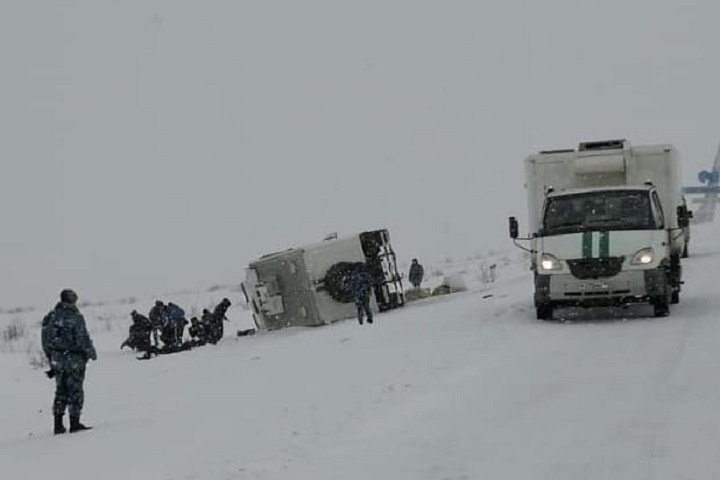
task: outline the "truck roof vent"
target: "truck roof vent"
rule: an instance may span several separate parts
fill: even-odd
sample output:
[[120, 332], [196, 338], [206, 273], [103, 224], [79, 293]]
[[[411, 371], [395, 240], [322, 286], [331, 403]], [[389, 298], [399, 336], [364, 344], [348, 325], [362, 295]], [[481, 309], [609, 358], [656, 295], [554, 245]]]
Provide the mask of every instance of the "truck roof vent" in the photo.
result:
[[541, 154], [548, 154], [567, 153], [571, 153], [575, 151], [572, 149], [557, 149], [555, 150], [545, 150], [538, 152]]
[[583, 142], [579, 144], [578, 151], [585, 151], [608, 150], [623, 150], [628, 140], [622, 139], [618, 139], [616, 140], [609, 140], [589, 142]]

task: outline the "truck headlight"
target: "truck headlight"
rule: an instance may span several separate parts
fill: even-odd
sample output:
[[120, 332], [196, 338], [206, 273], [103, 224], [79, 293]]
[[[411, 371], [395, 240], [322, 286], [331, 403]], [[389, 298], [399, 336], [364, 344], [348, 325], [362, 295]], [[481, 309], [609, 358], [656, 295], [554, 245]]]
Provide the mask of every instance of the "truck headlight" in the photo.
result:
[[540, 258], [540, 265], [542, 270], [551, 271], [556, 271], [562, 269], [562, 265], [559, 259], [552, 255], [551, 254], [543, 253]]
[[646, 265], [650, 264], [654, 262], [655, 258], [654, 252], [652, 248], [645, 248], [636, 252], [631, 263], [634, 265]]

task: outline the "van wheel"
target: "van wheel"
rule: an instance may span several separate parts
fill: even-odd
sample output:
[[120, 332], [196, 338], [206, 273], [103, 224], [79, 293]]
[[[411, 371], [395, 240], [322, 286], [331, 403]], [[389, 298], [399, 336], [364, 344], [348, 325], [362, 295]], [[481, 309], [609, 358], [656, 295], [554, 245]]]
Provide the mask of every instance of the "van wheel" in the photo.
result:
[[661, 317], [668, 316], [670, 312], [670, 298], [666, 295], [661, 295], [655, 297], [651, 302], [654, 308], [654, 315], [657, 317]]
[[553, 305], [548, 303], [549, 304], [542, 304], [536, 307], [536, 315], [538, 320], [542, 320], [544, 321], [553, 319], [553, 309], [554, 311]]

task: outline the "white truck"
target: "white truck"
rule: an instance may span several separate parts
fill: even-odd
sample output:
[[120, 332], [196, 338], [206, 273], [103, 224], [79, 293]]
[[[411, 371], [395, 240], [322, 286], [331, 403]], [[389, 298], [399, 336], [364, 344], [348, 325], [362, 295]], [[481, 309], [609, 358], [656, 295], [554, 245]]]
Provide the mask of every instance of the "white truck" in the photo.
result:
[[[519, 226], [514, 216], [510, 218], [510, 235], [515, 244], [531, 253], [531, 266], [535, 279], [534, 301], [538, 320], [551, 320], [555, 308], [566, 306], [590, 307], [650, 303], [656, 316], [668, 316], [671, 303], [678, 303], [682, 280], [681, 257], [685, 248], [686, 231], [691, 215], [684, 203], [681, 193], [679, 155], [673, 145], [631, 146], [625, 139], [582, 143], [577, 150], [558, 150], [541, 152], [527, 157], [525, 163], [529, 232], [525, 238], [519, 238]], [[530, 241], [530, 248], [518, 245], [517, 240]]]
[[264, 330], [273, 330], [293, 326], [318, 326], [357, 316], [357, 308], [353, 302], [353, 293], [349, 288], [347, 280], [358, 268], [364, 268], [372, 277], [374, 282], [371, 298], [371, 309], [377, 312], [402, 307], [405, 302], [401, 276], [397, 271], [396, 256], [391, 245], [388, 230], [382, 229], [352, 235], [342, 238], [330, 236], [321, 242], [263, 256], [249, 264], [242, 287], [246, 300], [252, 311], [256, 328]]

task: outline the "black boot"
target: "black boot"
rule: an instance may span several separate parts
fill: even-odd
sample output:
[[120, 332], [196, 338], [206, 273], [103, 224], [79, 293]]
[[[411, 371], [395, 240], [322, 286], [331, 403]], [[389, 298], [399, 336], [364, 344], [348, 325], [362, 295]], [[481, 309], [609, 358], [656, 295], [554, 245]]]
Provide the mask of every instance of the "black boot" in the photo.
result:
[[66, 433], [66, 430], [63, 423], [63, 415], [54, 415], [54, 434], [61, 434]]
[[70, 433], [74, 433], [74, 432], [92, 429], [92, 427], [86, 426], [81, 423], [80, 422], [80, 417], [78, 416], [70, 416]]

